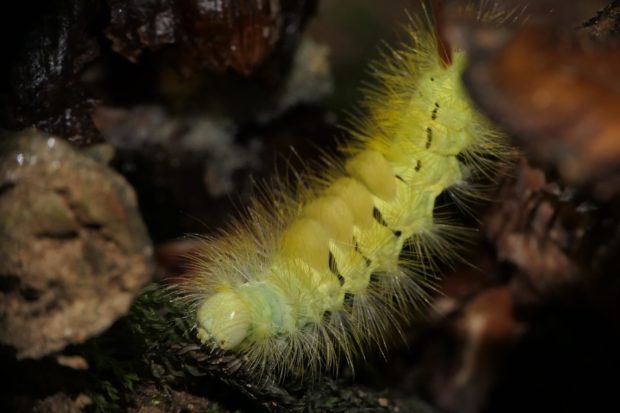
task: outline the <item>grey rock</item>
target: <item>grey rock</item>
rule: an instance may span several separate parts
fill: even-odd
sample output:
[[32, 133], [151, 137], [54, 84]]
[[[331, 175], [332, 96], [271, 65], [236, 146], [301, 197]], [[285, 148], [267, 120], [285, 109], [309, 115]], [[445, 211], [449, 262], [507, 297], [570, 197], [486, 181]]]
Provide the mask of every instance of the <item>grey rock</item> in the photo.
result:
[[102, 332], [127, 311], [140, 289], [152, 276], [154, 268], [151, 242], [139, 213], [135, 193], [128, 183], [108, 166], [75, 150], [65, 141], [32, 129], [0, 137], [0, 343], [14, 347], [18, 358], [39, 358], [62, 349], [69, 344], [79, 343]]

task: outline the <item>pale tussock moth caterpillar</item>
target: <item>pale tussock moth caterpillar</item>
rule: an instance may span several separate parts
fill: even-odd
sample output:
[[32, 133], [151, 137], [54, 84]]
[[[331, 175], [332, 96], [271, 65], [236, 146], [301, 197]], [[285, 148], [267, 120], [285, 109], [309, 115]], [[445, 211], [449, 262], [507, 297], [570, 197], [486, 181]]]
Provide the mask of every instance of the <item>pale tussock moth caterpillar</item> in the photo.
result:
[[[320, 173], [301, 175], [295, 191], [282, 184], [272, 186], [248, 208], [246, 218], [235, 222], [219, 237], [206, 239], [193, 258], [193, 267], [180, 289], [192, 306], [199, 337], [204, 343], [240, 353], [254, 371], [279, 377], [290, 373], [313, 376], [321, 369], [336, 369], [342, 357], [350, 364], [369, 349], [386, 350], [389, 335], [415, 316], [414, 306], [426, 297], [435, 258], [448, 259], [459, 247], [461, 228], [443, 223], [434, 211], [439, 194], [458, 187], [470, 198], [479, 196], [474, 186], [467, 188], [467, 182], [478, 174], [493, 175], [492, 168], [511, 152], [501, 135], [473, 107], [460, 81], [467, 60], [463, 51], [453, 50], [449, 63], [438, 54], [437, 37], [429, 20], [413, 22], [417, 28], [408, 30], [411, 43], [384, 56], [384, 62], [373, 67], [376, 86], [366, 89], [365, 114], [353, 122], [352, 139], [341, 149], [347, 160], [329, 159]], [[484, 14], [484, 19], [498, 18]]]

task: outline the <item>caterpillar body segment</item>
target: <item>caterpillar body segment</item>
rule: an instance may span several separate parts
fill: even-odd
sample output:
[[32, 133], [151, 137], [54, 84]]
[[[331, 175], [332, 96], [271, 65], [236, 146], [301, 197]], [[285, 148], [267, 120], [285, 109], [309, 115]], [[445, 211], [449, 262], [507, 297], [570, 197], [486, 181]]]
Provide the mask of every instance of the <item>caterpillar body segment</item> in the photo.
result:
[[460, 79], [467, 57], [458, 50], [453, 51], [452, 62], [447, 68], [437, 53], [435, 36], [429, 28], [422, 32], [410, 31], [414, 46], [405, 46], [374, 71], [378, 84], [366, 94], [364, 117], [357, 120], [351, 132], [354, 137], [341, 151], [347, 158], [307, 180], [316, 183], [308, 190], [293, 194], [285, 188], [274, 188], [270, 201], [254, 201], [245, 220], [237, 221], [223, 236], [206, 240], [194, 258], [194, 268], [183, 287], [194, 306], [198, 336], [205, 343], [239, 353], [259, 374], [312, 376], [324, 369], [336, 369], [343, 357], [349, 364], [372, 348], [384, 351], [390, 334], [399, 332], [403, 324], [415, 316], [415, 306], [424, 300], [433, 275], [433, 261], [450, 257], [459, 247], [459, 230], [441, 223], [434, 214], [436, 199], [443, 192], [453, 187], [467, 188], [465, 184], [473, 175], [486, 174], [510, 152], [503, 139], [474, 108], [465, 93]]

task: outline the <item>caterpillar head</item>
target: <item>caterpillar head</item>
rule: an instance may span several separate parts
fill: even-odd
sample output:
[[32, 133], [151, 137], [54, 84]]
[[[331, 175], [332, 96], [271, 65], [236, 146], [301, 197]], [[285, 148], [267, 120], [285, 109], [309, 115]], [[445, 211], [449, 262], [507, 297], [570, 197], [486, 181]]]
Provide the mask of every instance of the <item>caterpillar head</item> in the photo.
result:
[[200, 340], [204, 342], [215, 341], [221, 348], [229, 350], [237, 348], [244, 340], [248, 336], [251, 324], [251, 318], [250, 311], [242, 298], [234, 291], [223, 291], [215, 294], [209, 298], [199, 307], [197, 312], [198, 330], [198, 336]]

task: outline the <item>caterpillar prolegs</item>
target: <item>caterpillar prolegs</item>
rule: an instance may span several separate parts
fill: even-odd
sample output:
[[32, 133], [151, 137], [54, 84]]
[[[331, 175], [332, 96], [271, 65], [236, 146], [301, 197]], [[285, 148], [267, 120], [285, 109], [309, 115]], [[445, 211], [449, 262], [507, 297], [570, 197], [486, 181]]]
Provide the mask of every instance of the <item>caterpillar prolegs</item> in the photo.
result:
[[283, 184], [272, 187], [263, 199], [256, 198], [244, 218], [235, 222], [219, 237], [206, 239], [195, 255], [194, 266], [182, 288], [193, 305], [199, 338], [203, 343], [239, 353], [258, 374], [285, 375], [313, 375], [323, 369], [336, 369], [343, 357], [348, 363], [372, 349], [385, 350], [389, 336], [415, 315], [414, 306], [425, 298], [435, 258], [444, 258], [459, 247], [459, 228], [444, 225], [434, 214], [437, 197], [444, 191], [459, 187], [466, 195], [476, 196], [475, 190], [466, 185], [470, 178], [488, 171], [509, 152], [502, 136], [475, 109], [467, 96], [460, 79], [466, 64], [465, 52], [453, 49], [450, 63], [444, 62], [437, 51], [437, 38], [428, 23], [409, 30], [410, 44], [390, 52], [383, 63], [374, 68], [376, 86], [366, 92], [364, 103], [365, 115], [356, 121], [352, 131], [353, 138], [342, 150], [345, 160], [329, 159], [323, 171], [300, 178], [299, 187], [291, 191]]

